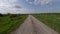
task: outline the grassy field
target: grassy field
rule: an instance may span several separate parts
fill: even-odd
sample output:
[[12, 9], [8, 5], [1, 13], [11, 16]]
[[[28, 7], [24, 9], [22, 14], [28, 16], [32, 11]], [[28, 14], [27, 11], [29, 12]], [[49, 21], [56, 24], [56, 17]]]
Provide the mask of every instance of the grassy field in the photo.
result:
[[27, 15], [21, 15], [17, 14], [13, 15], [13, 14], [1, 15], [0, 13], [0, 34], [8, 34], [12, 31], [16, 29], [21, 23], [24, 23], [22, 22], [26, 19]]
[[51, 28], [60, 33], [60, 14], [55, 14], [57, 13], [53, 14], [38, 14], [32, 15], [35, 17], [39, 20], [43, 22], [43, 23], [47, 25]]

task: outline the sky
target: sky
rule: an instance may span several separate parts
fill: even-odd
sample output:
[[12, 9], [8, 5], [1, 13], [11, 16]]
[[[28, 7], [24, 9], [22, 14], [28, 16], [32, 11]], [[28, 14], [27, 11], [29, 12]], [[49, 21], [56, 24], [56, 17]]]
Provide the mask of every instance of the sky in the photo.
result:
[[9, 13], [15, 14], [19, 14], [32, 13], [60, 13], [60, 0], [0, 0], [0, 13], [4, 14]]

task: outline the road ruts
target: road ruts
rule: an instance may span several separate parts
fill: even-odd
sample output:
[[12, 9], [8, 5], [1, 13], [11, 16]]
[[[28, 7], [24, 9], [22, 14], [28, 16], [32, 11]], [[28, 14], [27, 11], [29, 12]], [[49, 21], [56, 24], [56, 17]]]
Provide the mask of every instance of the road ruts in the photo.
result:
[[44, 24], [35, 18], [31, 15], [28, 16], [28, 17], [21, 26], [17, 29], [16, 28], [16, 32], [15, 30], [13, 34], [58, 34], [58, 33]]

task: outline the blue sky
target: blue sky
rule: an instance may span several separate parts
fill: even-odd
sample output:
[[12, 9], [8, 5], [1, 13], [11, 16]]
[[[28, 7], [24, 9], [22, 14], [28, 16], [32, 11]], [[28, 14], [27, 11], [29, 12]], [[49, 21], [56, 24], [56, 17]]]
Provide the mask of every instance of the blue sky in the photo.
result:
[[0, 13], [4, 13], [2, 14], [8, 13], [19, 14], [22, 13], [20, 14], [27, 13], [60, 13], [60, 0], [0, 0]]

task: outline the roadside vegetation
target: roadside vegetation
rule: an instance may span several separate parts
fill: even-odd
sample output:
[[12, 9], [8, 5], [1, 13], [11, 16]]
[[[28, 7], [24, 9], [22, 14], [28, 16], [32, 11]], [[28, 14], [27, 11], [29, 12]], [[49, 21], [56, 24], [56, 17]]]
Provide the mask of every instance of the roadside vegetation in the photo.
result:
[[20, 14], [22, 15], [18, 14], [2, 14], [4, 15], [0, 14], [0, 34], [9, 34], [10, 32], [15, 30], [19, 25], [23, 23], [27, 16], [28, 15]]
[[33, 16], [35, 17], [42, 22], [47, 25], [51, 28], [60, 33], [60, 13], [56, 14], [58, 13], [49, 13], [47, 14], [34, 14]]

